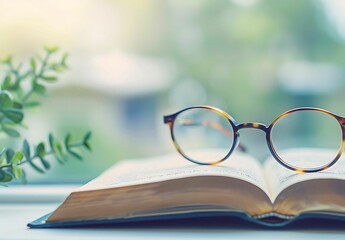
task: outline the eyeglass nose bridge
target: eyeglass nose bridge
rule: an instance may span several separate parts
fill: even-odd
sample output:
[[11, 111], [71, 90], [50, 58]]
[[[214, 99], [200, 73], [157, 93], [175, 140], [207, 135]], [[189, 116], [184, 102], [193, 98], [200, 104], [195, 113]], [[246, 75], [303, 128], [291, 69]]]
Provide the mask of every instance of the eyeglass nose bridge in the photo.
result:
[[252, 128], [261, 130], [265, 132], [266, 134], [268, 131], [268, 127], [264, 124], [255, 122], [252, 122], [248, 123], [242, 123], [238, 125], [237, 126], [238, 130], [248, 128]]

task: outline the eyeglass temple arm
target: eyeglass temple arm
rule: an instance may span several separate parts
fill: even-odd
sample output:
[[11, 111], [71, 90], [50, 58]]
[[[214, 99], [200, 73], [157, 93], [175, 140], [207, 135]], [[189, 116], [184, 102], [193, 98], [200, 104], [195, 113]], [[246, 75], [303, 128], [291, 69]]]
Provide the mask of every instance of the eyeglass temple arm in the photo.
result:
[[[228, 138], [230, 139], [232, 138], [232, 134], [229, 130], [225, 128], [220, 124], [216, 122], [212, 121], [209, 121], [195, 122], [192, 120], [186, 119], [182, 119], [184, 120], [179, 120], [179, 123], [185, 125], [192, 126], [196, 126], [200, 125], [210, 127], [220, 132]], [[247, 152], [247, 148], [240, 143], [238, 145], [239, 150], [240, 150], [243, 152]]]

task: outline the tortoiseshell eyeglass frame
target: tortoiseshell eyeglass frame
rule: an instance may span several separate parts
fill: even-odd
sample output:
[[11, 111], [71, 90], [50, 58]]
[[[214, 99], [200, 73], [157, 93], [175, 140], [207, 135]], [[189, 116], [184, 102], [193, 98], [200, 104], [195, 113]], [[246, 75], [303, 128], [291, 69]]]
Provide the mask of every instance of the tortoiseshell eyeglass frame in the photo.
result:
[[[173, 114], [164, 116], [164, 123], [169, 125], [171, 135], [174, 145], [177, 150], [182, 156], [188, 160], [197, 164], [204, 165], [215, 165], [225, 160], [229, 157], [236, 147], [240, 147], [241, 150], [245, 150], [243, 146], [239, 145], [239, 130], [245, 128], [252, 128], [261, 130], [265, 132], [267, 145], [271, 153], [278, 163], [287, 168], [294, 171], [301, 173], [309, 173], [321, 171], [327, 169], [336, 163], [341, 156], [344, 151], [345, 147], [345, 117], [340, 116], [326, 110], [318, 108], [310, 107], [302, 107], [289, 110], [283, 113], [276, 118], [270, 125], [266, 126], [265, 124], [254, 122], [246, 123], [242, 123], [238, 124], [233, 117], [224, 111], [215, 107], [204, 105], [197, 105], [199, 106], [194, 106], [183, 109]], [[273, 126], [281, 119], [285, 117], [290, 114], [299, 111], [311, 111], [320, 112], [330, 116], [337, 120], [339, 124], [342, 131], [342, 139], [339, 151], [334, 159], [327, 164], [323, 166], [315, 168], [298, 168], [289, 164], [282, 159], [277, 153], [272, 143], [272, 138], [271, 134]], [[231, 147], [225, 157], [221, 159], [211, 163], [207, 163], [199, 162], [195, 160], [188, 157], [183, 151], [178, 144], [175, 139], [174, 132], [174, 126], [175, 120], [180, 113], [187, 111], [192, 109], [202, 109], [209, 110], [218, 114], [225, 118], [231, 125], [233, 130], [233, 143]]]

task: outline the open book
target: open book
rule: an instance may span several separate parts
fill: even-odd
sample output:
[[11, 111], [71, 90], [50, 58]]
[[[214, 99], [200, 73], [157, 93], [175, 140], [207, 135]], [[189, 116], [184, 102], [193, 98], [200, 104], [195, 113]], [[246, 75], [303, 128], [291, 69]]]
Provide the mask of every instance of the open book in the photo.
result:
[[[62, 204], [52, 213], [28, 225], [32, 227], [57, 227], [135, 221], [142, 221], [156, 219], [217, 216], [238, 216], [248, 220], [268, 225], [284, 225], [299, 218], [308, 217], [325, 217], [345, 219], [345, 159], [341, 159], [331, 168], [323, 172], [302, 174], [293, 172], [281, 166], [272, 158], [267, 159], [262, 166], [256, 159], [246, 154], [235, 151], [227, 160], [216, 166], [208, 166], [198, 165], [189, 162], [177, 154], [162, 156], [148, 159], [128, 160], [120, 162], [92, 181], [70, 194]], [[295, 149], [287, 153], [299, 156], [306, 154], [315, 154], [315, 162], [318, 156], [327, 154], [327, 150]]]

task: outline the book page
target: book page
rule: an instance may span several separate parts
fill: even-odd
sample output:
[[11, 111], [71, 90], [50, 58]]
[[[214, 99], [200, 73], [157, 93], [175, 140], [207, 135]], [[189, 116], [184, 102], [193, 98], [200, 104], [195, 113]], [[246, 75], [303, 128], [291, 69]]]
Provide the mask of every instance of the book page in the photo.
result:
[[[100, 176], [82, 187], [77, 191], [84, 191], [108, 188], [122, 187], [163, 181], [196, 176], [219, 176], [236, 178], [250, 183], [260, 188], [268, 195], [269, 195], [267, 187], [262, 173], [261, 166], [255, 159], [246, 154], [235, 151], [230, 157], [223, 162], [217, 165], [199, 165], [191, 162], [185, 159], [177, 153], [145, 159], [129, 160], [125, 160], [115, 165]], [[209, 150], [201, 153], [211, 155], [213, 151]]]
[[[264, 171], [271, 194], [272, 203], [282, 191], [290, 186], [300, 182], [311, 180], [320, 179], [334, 179], [345, 180], [345, 158], [341, 157], [335, 164], [328, 169], [319, 172], [313, 173], [299, 173], [288, 169], [280, 164], [271, 156], [264, 164]], [[329, 156], [331, 161], [334, 157], [334, 151], [327, 150], [321, 149], [291, 149], [286, 153], [292, 157], [304, 156], [302, 155], [307, 154], [311, 154], [315, 155], [313, 161], [317, 162], [320, 157]], [[304, 161], [302, 157], [299, 161]]]

